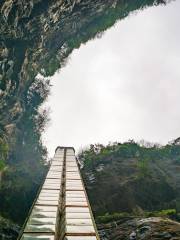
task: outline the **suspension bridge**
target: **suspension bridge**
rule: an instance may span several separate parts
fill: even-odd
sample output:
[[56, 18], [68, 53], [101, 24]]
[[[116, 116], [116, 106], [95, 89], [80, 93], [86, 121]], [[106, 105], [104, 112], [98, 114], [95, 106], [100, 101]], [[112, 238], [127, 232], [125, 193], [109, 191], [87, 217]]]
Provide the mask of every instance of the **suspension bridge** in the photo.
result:
[[94, 240], [99, 240], [99, 237], [91, 209], [80, 172], [78, 164], [75, 157], [75, 150], [71, 147], [57, 147], [54, 157], [44, 182], [32, 207], [29, 216], [26, 221], [18, 239], [21, 240]]

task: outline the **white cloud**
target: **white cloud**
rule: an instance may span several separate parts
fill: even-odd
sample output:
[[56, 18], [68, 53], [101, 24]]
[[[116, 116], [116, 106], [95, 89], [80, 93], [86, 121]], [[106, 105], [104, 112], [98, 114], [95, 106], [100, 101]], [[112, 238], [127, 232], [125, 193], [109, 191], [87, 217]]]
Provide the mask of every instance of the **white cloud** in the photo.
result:
[[179, 109], [180, 96], [179, 92], [180, 86], [180, 70], [179, 66], [180, 58], [180, 36], [179, 27], [180, 17], [179, 12], [180, 6], [180, 2], [176, 1], [164, 7], [162, 6], [150, 8], [131, 16], [120, 22], [114, 27], [107, 31], [102, 38], [91, 41], [84, 45], [78, 50], [74, 51], [68, 64], [60, 73], [55, 75], [52, 80], [53, 85], [52, 92], [48, 103], [52, 110], [51, 114], [52, 122], [45, 135], [45, 142], [51, 154], [57, 145], [71, 145], [77, 148], [84, 145], [97, 142], [106, 143], [109, 141], [123, 141], [130, 138], [139, 139], [143, 138], [152, 141], [159, 141], [163, 143], [180, 135], [180, 107]]

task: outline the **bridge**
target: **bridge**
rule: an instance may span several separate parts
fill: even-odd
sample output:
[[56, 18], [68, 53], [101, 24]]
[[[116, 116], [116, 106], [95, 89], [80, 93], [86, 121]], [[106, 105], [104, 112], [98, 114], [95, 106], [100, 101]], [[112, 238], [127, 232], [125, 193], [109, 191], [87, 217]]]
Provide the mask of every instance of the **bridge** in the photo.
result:
[[44, 182], [32, 207], [28, 218], [25, 223], [22, 231], [18, 239], [21, 240], [91, 240], [99, 240], [97, 230], [91, 209], [80, 172], [78, 164], [75, 157], [75, 150], [71, 147], [57, 147], [55, 154], [46, 177]]

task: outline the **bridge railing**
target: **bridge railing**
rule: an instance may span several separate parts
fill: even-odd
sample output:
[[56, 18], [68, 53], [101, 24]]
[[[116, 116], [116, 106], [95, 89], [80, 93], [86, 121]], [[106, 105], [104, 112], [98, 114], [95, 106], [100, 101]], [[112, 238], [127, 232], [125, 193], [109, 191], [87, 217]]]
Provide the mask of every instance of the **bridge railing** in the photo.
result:
[[99, 238], [94, 220], [88, 199], [75, 156], [74, 150], [73, 148], [59, 147], [56, 150], [55, 154], [43, 185], [35, 202], [32, 208], [28, 219], [22, 233], [19, 238], [19, 240], [34, 240], [38, 239], [45, 240], [98, 240]]

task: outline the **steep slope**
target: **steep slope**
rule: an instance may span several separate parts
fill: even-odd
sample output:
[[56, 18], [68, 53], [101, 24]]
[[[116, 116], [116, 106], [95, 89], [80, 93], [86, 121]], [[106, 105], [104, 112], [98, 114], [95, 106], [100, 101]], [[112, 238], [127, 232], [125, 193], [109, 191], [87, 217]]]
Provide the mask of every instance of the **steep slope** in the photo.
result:
[[113, 145], [104, 146], [100, 145], [92, 145], [90, 149], [85, 151], [79, 156], [84, 165], [82, 171], [93, 208], [97, 215], [101, 214], [117, 212], [127, 212], [131, 213], [136, 210], [137, 206], [145, 211], [157, 211], [170, 208], [179, 208], [180, 192], [180, 177], [179, 173], [180, 169], [180, 145], [174, 143], [161, 147], [156, 146], [148, 147], [143, 147], [132, 141], [123, 144], [117, 143]]
[[180, 224], [174, 221], [169, 221], [168, 217], [180, 221], [180, 139], [177, 139], [165, 146], [158, 146], [151, 144], [146, 144], [149, 146], [142, 146], [132, 141], [124, 143], [116, 143], [105, 146], [99, 144], [90, 146], [90, 148], [82, 152], [79, 156], [79, 161], [81, 161], [83, 167], [81, 169], [92, 208], [96, 217], [97, 222], [99, 222], [99, 228], [102, 239], [118, 240], [125, 239], [129, 239], [128, 237], [132, 231], [136, 230], [139, 239], [180, 239]]

